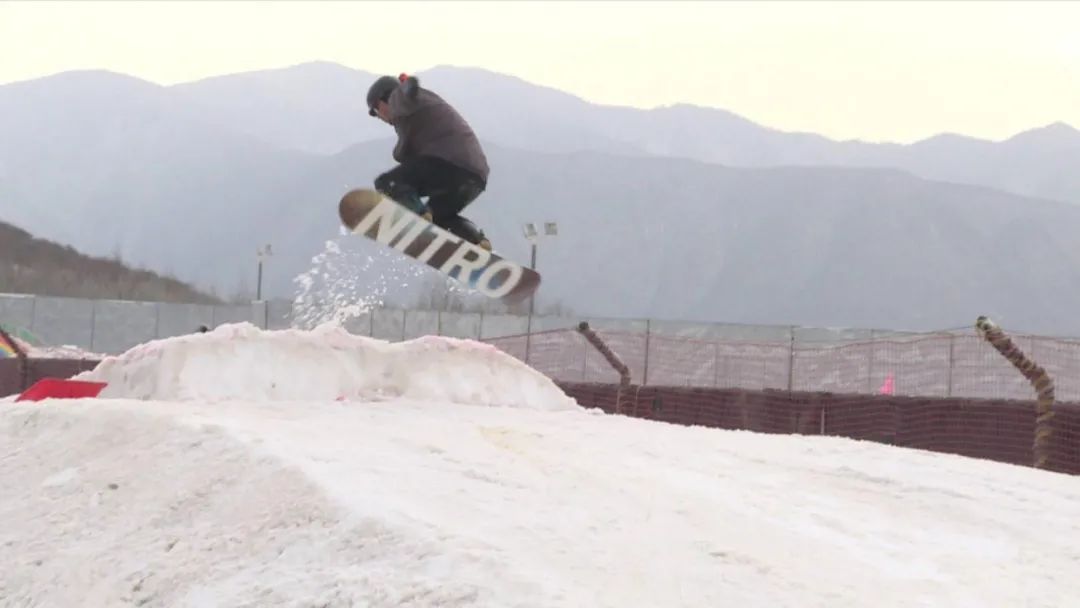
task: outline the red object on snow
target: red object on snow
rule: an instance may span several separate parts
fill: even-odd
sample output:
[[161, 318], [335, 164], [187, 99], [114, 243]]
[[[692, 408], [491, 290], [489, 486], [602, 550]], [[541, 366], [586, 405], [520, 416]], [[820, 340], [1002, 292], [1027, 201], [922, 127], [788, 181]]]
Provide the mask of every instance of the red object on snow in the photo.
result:
[[83, 381], [53, 378], [42, 378], [19, 395], [15, 401], [37, 401], [48, 398], [95, 398], [105, 387], [107, 383], [99, 382]]
[[894, 395], [894, 377], [893, 373], [889, 373], [887, 377], [879, 389], [879, 393], [885, 395]]

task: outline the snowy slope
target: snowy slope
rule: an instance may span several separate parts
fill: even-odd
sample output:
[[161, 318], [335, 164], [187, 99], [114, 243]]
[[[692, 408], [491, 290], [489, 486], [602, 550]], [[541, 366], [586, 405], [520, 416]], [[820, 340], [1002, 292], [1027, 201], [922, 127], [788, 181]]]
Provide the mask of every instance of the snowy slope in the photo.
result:
[[[435, 339], [393, 345], [333, 332], [263, 332], [241, 326], [142, 346], [95, 371], [114, 382], [112, 399], [0, 405], [0, 606], [556, 606], [576, 607], [735, 606], [1068, 606], [1080, 595], [1080, 524], [1075, 516], [1080, 479], [1014, 466], [832, 438], [763, 435], [684, 427], [600, 414], [569, 406], [558, 388], [511, 358], [476, 343]], [[405, 386], [435, 372], [453, 380], [444, 395], [436, 382]], [[252, 397], [238, 398], [247, 377]]]

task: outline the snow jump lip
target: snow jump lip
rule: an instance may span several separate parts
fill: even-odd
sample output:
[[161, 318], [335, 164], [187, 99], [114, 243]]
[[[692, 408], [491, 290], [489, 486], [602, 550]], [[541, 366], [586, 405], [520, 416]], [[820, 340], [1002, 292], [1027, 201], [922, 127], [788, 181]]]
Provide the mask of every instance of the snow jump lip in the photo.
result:
[[309, 331], [295, 329], [263, 330], [248, 322], [221, 326], [212, 331], [152, 341], [135, 347], [118, 356], [106, 357], [95, 369], [73, 376], [73, 381], [103, 383], [98, 397], [176, 401], [383, 401], [396, 398], [540, 410], [576, 410], [583, 409], [550, 378], [494, 346], [470, 340], [432, 335], [398, 343], [352, 334], [338, 326], [325, 325]]

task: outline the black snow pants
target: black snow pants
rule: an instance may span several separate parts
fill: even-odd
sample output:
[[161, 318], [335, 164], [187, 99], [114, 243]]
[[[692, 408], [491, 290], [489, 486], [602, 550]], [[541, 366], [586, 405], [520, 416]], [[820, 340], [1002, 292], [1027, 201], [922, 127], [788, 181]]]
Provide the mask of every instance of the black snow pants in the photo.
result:
[[[475, 174], [440, 158], [429, 156], [421, 156], [402, 163], [377, 177], [374, 183], [376, 190], [419, 213], [430, 211], [433, 223], [474, 244], [480, 243], [485, 237], [483, 231], [470, 221], [460, 215], [461, 211], [478, 197], [486, 189], [486, 183]], [[421, 197], [429, 197], [426, 205], [421, 201]]]

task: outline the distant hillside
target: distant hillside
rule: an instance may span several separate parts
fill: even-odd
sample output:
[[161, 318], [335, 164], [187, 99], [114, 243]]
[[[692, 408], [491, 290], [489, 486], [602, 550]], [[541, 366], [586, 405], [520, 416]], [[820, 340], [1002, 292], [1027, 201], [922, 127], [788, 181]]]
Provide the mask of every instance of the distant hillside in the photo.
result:
[[221, 303], [220, 299], [201, 292], [182, 282], [151, 272], [130, 268], [118, 260], [87, 256], [72, 248], [34, 237], [26, 231], [0, 221], [0, 291], [11, 293], [28, 293], [51, 296], [200, 303]]

